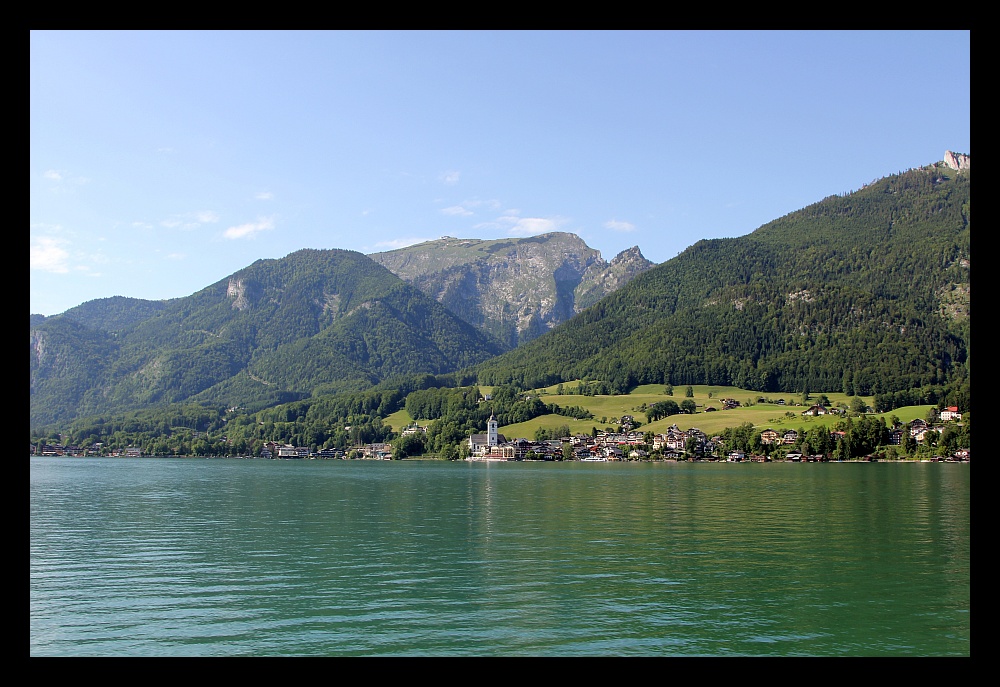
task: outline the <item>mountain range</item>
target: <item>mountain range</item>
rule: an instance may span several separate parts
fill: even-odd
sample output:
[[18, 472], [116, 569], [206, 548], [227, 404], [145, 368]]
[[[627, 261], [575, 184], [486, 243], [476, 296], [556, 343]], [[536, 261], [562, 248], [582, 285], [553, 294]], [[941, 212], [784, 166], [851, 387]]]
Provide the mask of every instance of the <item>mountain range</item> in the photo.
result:
[[[373, 256], [342, 250], [302, 250], [278, 260], [261, 260], [190, 296], [163, 301], [119, 297], [91, 300], [54, 317], [30, 316], [30, 389], [32, 426], [63, 423], [75, 418], [187, 401], [197, 401], [253, 410], [324, 393], [363, 390], [398, 375], [449, 373], [481, 362], [571, 317], [585, 303], [609, 291], [651, 265], [635, 247], [608, 262], [573, 234], [554, 233], [528, 239], [489, 241], [446, 239]], [[389, 265], [413, 286], [379, 263]]]
[[312, 396], [367, 389], [401, 376], [454, 374], [489, 385], [512, 383], [527, 388], [582, 379], [599, 392], [616, 393], [641, 383], [732, 385], [761, 391], [842, 390], [867, 396], [969, 379], [971, 170], [968, 157], [948, 153], [943, 161], [876, 180], [853, 193], [832, 196], [769, 223], [742, 238], [701, 240], [670, 261], [654, 266], [634, 247], [607, 261], [573, 234], [555, 233], [524, 239], [483, 240], [446, 238], [371, 256], [340, 250], [301, 250], [277, 260], [261, 260], [187, 297], [160, 302], [120, 297], [90, 301], [53, 317], [30, 315], [30, 426], [56, 426], [80, 418], [190, 401], [255, 410]]
[[609, 262], [577, 236], [570, 233], [554, 232], [532, 237], [494, 240], [443, 238], [387, 252], [371, 254], [372, 258], [464, 319], [513, 347], [540, 336], [619, 288], [654, 264], [643, 256], [637, 246], [622, 251]]
[[603, 393], [623, 392], [638, 384], [718, 384], [762, 391], [799, 392], [810, 389], [864, 395], [887, 394], [968, 379], [970, 363], [971, 173], [968, 156], [948, 155], [944, 161], [877, 180], [854, 192], [830, 197], [775, 220], [742, 237], [699, 241], [671, 260], [645, 272], [549, 334], [479, 365], [476, 369], [481, 384], [515, 383], [527, 389], [572, 380], [590, 380]]
[[192, 400], [257, 409], [315, 394], [367, 388], [392, 375], [416, 373], [438, 374], [469, 366], [505, 351], [506, 346], [468, 324], [361, 253], [337, 250], [302, 250], [278, 260], [261, 260], [192, 295], [155, 305], [133, 299], [102, 299], [40, 321], [34, 316], [30, 336], [31, 426], [63, 422], [76, 417]]

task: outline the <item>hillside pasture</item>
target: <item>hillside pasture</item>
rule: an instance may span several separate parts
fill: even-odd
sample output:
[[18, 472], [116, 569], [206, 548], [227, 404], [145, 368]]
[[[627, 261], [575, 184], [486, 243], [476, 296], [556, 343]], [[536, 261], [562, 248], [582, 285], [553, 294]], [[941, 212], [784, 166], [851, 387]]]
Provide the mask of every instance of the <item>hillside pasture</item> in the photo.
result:
[[[554, 403], [563, 407], [578, 406], [593, 412], [594, 419], [581, 420], [557, 414], [543, 415], [528, 421], [499, 427], [500, 431], [509, 439], [520, 438], [533, 439], [537, 430], [541, 428], [551, 431], [566, 425], [573, 434], [589, 434], [595, 429], [618, 429], [617, 423], [611, 423], [612, 419], [620, 420], [622, 415], [631, 415], [641, 423], [639, 431], [661, 433], [676, 423], [678, 429], [687, 430], [695, 426], [711, 436], [749, 421], [759, 430], [770, 428], [780, 431], [791, 429], [806, 429], [818, 425], [831, 427], [842, 418], [838, 415], [806, 416], [800, 414], [825, 394], [834, 408], [841, 404], [849, 407], [852, 397], [836, 392], [810, 394], [810, 401], [803, 403], [800, 395], [786, 394], [765, 394], [735, 387], [710, 385], [692, 385], [693, 399], [697, 407], [694, 414], [676, 414], [649, 424], [641, 408], [660, 401], [671, 400], [679, 404], [685, 399], [686, 386], [674, 387], [672, 396], [665, 395], [665, 385], [645, 385], [637, 387], [629, 394], [586, 396], [565, 392], [577, 389], [577, 381], [563, 384], [564, 394], [557, 394], [558, 385], [534, 390], [544, 403]], [[925, 417], [931, 405], [900, 408], [874, 417], [884, 417], [888, 426], [893, 415], [903, 422]], [[425, 425], [431, 421], [412, 418], [404, 408], [383, 419], [397, 433], [414, 422]], [[740, 402], [740, 407], [721, 411], [723, 398], [731, 398]], [[480, 387], [481, 393], [491, 393], [492, 387]], [[862, 397], [869, 407], [874, 400], [870, 397]], [[706, 407], [716, 407], [716, 412], [706, 412]], [[778, 399], [784, 399], [785, 405], [778, 405]], [[762, 397], [771, 402], [757, 402]]]
[[[533, 438], [537, 428], [552, 430], [565, 425], [574, 433], [591, 433], [592, 429], [618, 428], [611, 420], [629, 414], [641, 423], [640, 431], [664, 432], [675, 423], [682, 431], [695, 427], [711, 435], [750, 421], [759, 431], [769, 428], [777, 430], [804, 429], [817, 425], [831, 426], [842, 419], [840, 415], [802, 416], [803, 412], [825, 394], [833, 407], [850, 406], [853, 397], [837, 392], [814, 392], [806, 403], [799, 394], [765, 394], [735, 387], [708, 385], [691, 385], [693, 396], [686, 397], [686, 386], [673, 387], [673, 396], [666, 395], [664, 385], [645, 385], [635, 388], [630, 394], [586, 396], [565, 392], [577, 389], [577, 382], [563, 383], [564, 394], [557, 394], [558, 385], [534, 390], [544, 403], [555, 403], [561, 406], [579, 406], [593, 413], [594, 419], [580, 420], [559, 415], [543, 415], [526, 422], [501, 427], [500, 431], [509, 438]], [[679, 405], [686, 398], [691, 398], [697, 407], [694, 414], [677, 414], [649, 423], [641, 407], [671, 399]], [[903, 422], [925, 417], [931, 406], [912, 406], [873, 416], [885, 418], [887, 425], [893, 415]], [[722, 401], [725, 397], [740, 401], [740, 407], [722, 411]], [[869, 407], [873, 402], [872, 397], [861, 397]], [[716, 408], [715, 412], [705, 412], [708, 407]], [[785, 405], [779, 405], [777, 400], [785, 400]], [[763, 397], [765, 402], [757, 401]]]
[[400, 433], [402, 429], [413, 424], [414, 420], [410, 415], [405, 408], [388, 415], [383, 419], [383, 423], [391, 427], [393, 432]]

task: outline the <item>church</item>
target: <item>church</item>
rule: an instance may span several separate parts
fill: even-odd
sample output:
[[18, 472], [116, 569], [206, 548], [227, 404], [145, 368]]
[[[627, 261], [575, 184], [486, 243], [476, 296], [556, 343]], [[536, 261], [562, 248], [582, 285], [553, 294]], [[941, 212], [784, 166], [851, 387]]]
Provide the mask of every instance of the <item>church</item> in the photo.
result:
[[498, 422], [492, 413], [487, 424], [487, 432], [483, 434], [472, 434], [469, 439], [470, 456], [466, 460], [507, 460], [514, 457], [514, 447], [506, 446], [508, 442], [504, 435], [498, 433]]

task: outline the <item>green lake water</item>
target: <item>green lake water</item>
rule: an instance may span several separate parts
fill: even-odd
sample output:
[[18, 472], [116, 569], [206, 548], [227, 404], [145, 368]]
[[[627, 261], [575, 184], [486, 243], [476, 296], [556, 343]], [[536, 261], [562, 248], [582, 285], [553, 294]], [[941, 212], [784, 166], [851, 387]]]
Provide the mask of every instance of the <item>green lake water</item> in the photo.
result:
[[30, 655], [35, 656], [970, 656], [971, 637], [969, 464], [753, 464], [475, 463], [192, 459], [30, 458]]

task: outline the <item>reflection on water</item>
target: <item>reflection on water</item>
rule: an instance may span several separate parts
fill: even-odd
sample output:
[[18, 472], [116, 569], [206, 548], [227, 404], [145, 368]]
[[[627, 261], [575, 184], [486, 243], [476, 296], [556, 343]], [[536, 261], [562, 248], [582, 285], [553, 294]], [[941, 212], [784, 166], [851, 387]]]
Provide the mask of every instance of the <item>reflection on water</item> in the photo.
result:
[[42, 459], [31, 459], [31, 655], [968, 655], [970, 642], [970, 466], [937, 464], [558, 464], [142, 459]]

